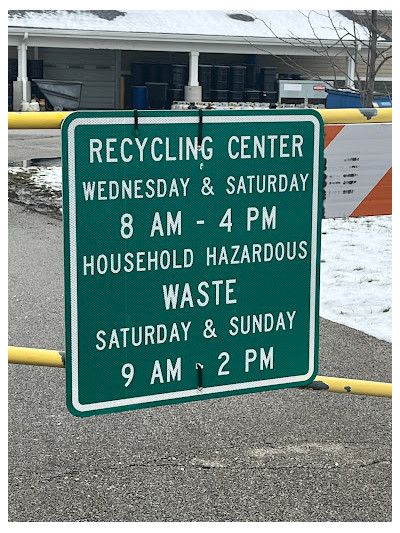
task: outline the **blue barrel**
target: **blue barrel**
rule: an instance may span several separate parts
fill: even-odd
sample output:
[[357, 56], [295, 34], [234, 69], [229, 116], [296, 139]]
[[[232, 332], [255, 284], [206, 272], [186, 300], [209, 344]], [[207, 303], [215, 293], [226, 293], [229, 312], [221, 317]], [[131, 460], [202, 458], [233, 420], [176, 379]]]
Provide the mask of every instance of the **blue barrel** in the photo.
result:
[[134, 86], [133, 89], [133, 108], [136, 109], [148, 109], [147, 87], [145, 86]]

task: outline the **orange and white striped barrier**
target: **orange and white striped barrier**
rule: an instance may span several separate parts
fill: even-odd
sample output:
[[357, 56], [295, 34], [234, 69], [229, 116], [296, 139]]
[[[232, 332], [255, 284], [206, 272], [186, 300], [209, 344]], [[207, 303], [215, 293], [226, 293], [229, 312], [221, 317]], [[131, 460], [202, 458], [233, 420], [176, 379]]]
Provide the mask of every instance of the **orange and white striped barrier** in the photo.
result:
[[392, 214], [392, 123], [373, 123], [367, 124], [359, 123], [357, 124], [347, 124], [325, 125], [326, 184], [325, 189], [326, 197], [324, 201], [324, 218], [351, 217]]

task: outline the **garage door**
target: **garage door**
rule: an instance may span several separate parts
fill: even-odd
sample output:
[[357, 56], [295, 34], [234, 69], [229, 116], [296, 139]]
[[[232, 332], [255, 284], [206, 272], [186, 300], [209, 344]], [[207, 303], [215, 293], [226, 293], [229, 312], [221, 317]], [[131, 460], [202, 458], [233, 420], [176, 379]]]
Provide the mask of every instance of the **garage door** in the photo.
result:
[[83, 83], [82, 89], [80, 109], [90, 109], [94, 110], [109, 109], [116, 109], [115, 96], [116, 92], [115, 85], [115, 51], [111, 50], [57, 49], [58, 48], [39, 48], [39, 57], [44, 61], [43, 70], [43, 75], [45, 79], [49, 79], [69, 81], [79, 81]]

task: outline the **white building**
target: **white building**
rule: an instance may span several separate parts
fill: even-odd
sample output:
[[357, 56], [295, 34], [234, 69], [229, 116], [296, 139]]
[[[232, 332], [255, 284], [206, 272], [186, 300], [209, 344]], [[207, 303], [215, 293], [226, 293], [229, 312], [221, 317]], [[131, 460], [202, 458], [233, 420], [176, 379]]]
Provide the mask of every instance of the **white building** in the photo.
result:
[[[319, 80], [329, 80], [336, 86], [352, 86], [355, 75], [355, 64], [345, 47], [354, 45], [354, 28], [361, 38], [367, 38], [367, 30], [336, 11], [184, 10], [175, 11], [151, 10], [129, 11], [107, 10], [95, 11], [61, 10], [10, 10], [8, 21], [9, 67], [9, 107], [19, 110], [22, 100], [29, 100], [32, 92], [38, 91], [29, 80], [39, 78], [63, 81], [82, 81], [80, 109], [117, 109], [132, 107], [132, 87], [149, 83], [167, 83], [171, 92], [171, 65], [186, 65], [184, 84], [186, 89], [170, 94], [194, 101], [203, 100], [206, 92], [199, 65], [217, 66], [246, 66], [247, 79], [245, 88], [260, 89], [259, 77], [255, 79], [256, 86], [251, 87], [252, 81], [264, 67], [276, 68], [277, 77], [300, 77]], [[387, 61], [377, 77], [377, 90], [391, 91], [391, 61]], [[387, 46], [383, 39], [379, 46]], [[366, 75], [363, 66], [359, 72]], [[141, 69], [146, 64], [146, 73]]]

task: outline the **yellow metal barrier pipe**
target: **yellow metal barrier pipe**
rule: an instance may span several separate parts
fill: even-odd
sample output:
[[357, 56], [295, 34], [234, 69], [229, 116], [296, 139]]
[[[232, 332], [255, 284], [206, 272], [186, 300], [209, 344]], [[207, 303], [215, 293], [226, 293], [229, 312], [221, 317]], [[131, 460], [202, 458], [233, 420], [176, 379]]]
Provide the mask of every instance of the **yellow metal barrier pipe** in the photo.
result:
[[[392, 384], [379, 382], [321, 376], [316, 376], [315, 380], [301, 389], [323, 390], [331, 392], [382, 397], [392, 398]], [[8, 346], [8, 362], [14, 364], [37, 365], [42, 366], [65, 367], [64, 353], [53, 350], [46, 350]]]
[[8, 129], [60, 129], [63, 120], [71, 113], [70, 111], [60, 112], [49, 111], [51, 112], [42, 111], [44, 112], [8, 112]]
[[316, 376], [315, 380], [302, 389], [323, 390], [331, 392], [350, 394], [385, 397], [392, 398], [392, 384], [390, 383], [367, 381], [343, 378], [339, 378], [322, 376]]
[[55, 350], [48, 350], [20, 347], [8, 346], [8, 363], [42, 366], [60, 367], [64, 367], [64, 356], [62, 353]]
[[[325, 124], [343, 124], [366, 123], [377, 123], [392, 122], [392, 108], [372, 108], [370, 109], [316, 109], [321, 115]], [[72, 112], [48, 112], [44, 111], [42, 112], [8, 112], [8, 129], [59, 129], [64, 118]]]
[[370, 108], [368, 109], [315, 109], [320, 113], [325, 124], [344, 124], [367, 123], [383, 123], [392, 122], [392, 108]]

